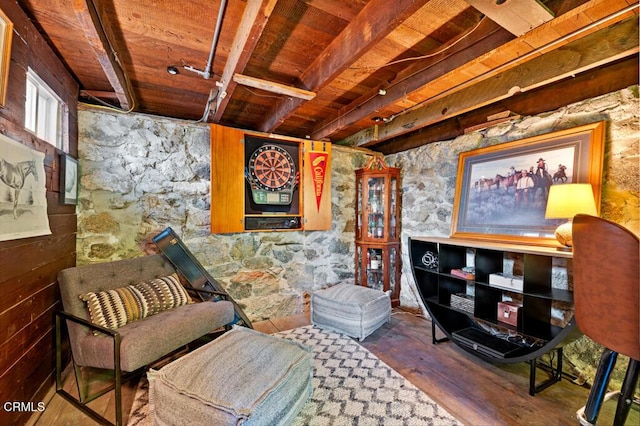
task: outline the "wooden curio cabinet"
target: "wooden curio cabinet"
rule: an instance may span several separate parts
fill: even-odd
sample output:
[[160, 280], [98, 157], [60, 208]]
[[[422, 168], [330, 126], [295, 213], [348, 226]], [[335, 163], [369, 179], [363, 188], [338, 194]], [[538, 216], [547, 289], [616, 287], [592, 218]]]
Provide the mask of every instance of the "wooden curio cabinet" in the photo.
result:
[[400, 169], [387, 166], [380, 157], [374, 157], [366, 167], [356, 170], [356, 231], [355, 276], [356, 284], [370, 287], [384, 291], [391, 291], [392, 306], [399, 306], [401, 264], [400, 245]]

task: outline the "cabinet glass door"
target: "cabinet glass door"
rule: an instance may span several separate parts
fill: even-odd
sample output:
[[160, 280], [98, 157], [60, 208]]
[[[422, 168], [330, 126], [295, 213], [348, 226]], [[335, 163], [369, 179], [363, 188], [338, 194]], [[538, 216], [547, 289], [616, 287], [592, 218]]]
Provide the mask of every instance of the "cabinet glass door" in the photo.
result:
[[382, 177], [370, 177], [367, 182], [368, 190], [367, 235], [370, 239], [383, 239], [385, 235], [385, 186], [385, 179]]
[[358, 245], [356, 245], [355, 268], [355, 280], [356, 284], [361, 285], [363, 285], [363, 272], [361, 266], [363, 263], [363, 247]]
[[362, 231], [364, 225], [363, 218], [363, 179], [360, 175], [356, 180], [356, 240], [361, 240], [363, 236]]
[[368, 165], [364, 168], [356, 170], [355, 230], [356, 253], [355, 278], [356, 284], [384, 291], [392, 290], [391, 298], [392, 306], [399, 306], [401, 258], [400, 253], [399, 237], [401, 224], [400, 215], [401, 194], [400, 189], [400, 169], [387, 167], [380, 157], [374, 157]]
[[379, 290], [383, 290], [384, 284], [384, 267], [387, 263], [383, 261], [383, 249], [369, 248], [367, 251], [366, 282], [366, 286], [372, 288]]
[[390, 247], [389, 250], [389, 287], [395, 290], [397, 287], [396, 277], [396, 273], [398, 266], [398, 255], [396, 247]]
[[398, 213], [398, 180], [394, 175], [391, 179], [390, 188], [390, 208], [389, 212], [390, 216], [389, 223], [390, 223], [389, 230], [389, 238], [394, 239], [398, 237], [398, 232], [397, 228], [399, 222], [397, 217]]

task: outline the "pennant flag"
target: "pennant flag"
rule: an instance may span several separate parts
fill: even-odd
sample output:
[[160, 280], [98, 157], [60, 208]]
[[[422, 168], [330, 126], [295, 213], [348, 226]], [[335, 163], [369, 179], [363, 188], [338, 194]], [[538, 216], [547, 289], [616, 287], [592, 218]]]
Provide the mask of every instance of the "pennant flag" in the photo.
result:
[[327, 162], [328, 153], [323, 151], [309, 151], [310, 164], [312, 175], [312, 179], [314, 186], [314, 192], [318, 211], [320, 211], [321, 198], [322, 198]]

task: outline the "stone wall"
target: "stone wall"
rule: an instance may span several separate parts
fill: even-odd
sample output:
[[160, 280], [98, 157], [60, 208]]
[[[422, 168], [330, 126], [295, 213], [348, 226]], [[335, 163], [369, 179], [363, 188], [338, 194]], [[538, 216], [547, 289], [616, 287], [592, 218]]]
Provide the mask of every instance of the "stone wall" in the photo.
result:
[[[403, 263], [401, 305], [424, 309], [419, 300], [409, 263], [407, 242], [409, 237], [424, 236], [446, 236], [450, 235], [457, 169], [458, 153], [603, 120], [607, 122], [603, 179], [603, 194], [601, 202], [601, 217], [614, 221], [626, 227], [636, 234], [640, 234], [639, 206], [640, 168], [640, 132], [638, 86], [630, 88], [567, 106], [557, 110], [531, 117], [524, 117], [450, 140], [425, 145], [419, 148], [386, 157], [388, 165], [402, 168], [403, 197], [402, 202], [402, 247]], [[601, 349], [588, 339], [583, 338], [566, 348], [565, 352], [572, 363], [578, 367], [578, 374], [591, 377], [597, 364]], [[560, 261], [554, 271], [554, 280], [561, 282], [571, 278], [566, 269], [564, 262]], [[564, 316], [560, 311], [555, 316]]]
[[79, 194], [77, 256], [79, 265], [133, 257], [157, 251], [150, 239], [168, 226], [172, 227], [202, 264], [241, 305], [252, 321], [289, 315], [307, 310], [309, 292], [341, 282], [353, 282], [355, 169], [363, 166], [369, 158], [364, 151], [336, 146], [333, 150], [332, 181], [332, 229], [328, 231], [305, 232], [297, 231], [211, 235], [209, 231], [210, 221], [210, 142], [208, 125], [136, 114], [121, 114], [86, 108], [79, 113], [80, 131], [79, 153], [81, 181]]
[[[332, 230], [322, 232], [279, 232], [214, 235], [209, 234], [209, 129], [207, 125], [135, 114], [126, 115], [85, 108], [79, 114], [79, 149], [81, 177], [77, 250], [79, 264], [135, 257], [155, 250], [149, 239], [169, 225], [175, 230], [204, 266], [233, 295], [253, 321], [301, 312], [308, 309], [308, 292], [340, 282], [354, 282], [354, 170], [365, 165], [369, 157], [364, 151], [334, 146], [332, 177]], [[608, 121], [601, 216], [617, 222], [640, 234], [639, 207], [639, 112], [638, 87], [623, 90], [532, 117], [525, 117], [446, 141], [434, 143], [386, 157], [387, 164], [402, 168], [402, 250], [403, 262], [401, 304], [407, 308], [423, 309], [414, 284], [407, 254], [407, 239], [411, 236], [448, 236], [450, 231], [458, 157], [461, 152], [603, 120]], [[564, 350], [579, 375], [592, 376], [601, 349], [585, 337]], [[554, 276], [560, 280], [567, 276], [566, 267], [560, 263]]]
[[409, 305], [416, 300], [413, 279], [408, 258], [407, 241], [409, 237], [422, 236], [450, 236], [458, 156], [462, 152], [600, 121], [607, 121], [603, 178], [603, 194], [601, 202], [601, 217], [614, 221], [626, 227], [636, 234], [640, 234], [639, 205], [640, 174], [639, 161], [640, 156], [639, 143], [640, 135], [638, 87], [633, 87], [532, 117], [525, 117], [461, 136], [452, 140], [433, 143], [411, 150], [389, 156], [385, 159], [389, 165], [402, 168], [403, 197], [402, 202], [402, 252], [403, 256], [402, 295], [403, 305]]

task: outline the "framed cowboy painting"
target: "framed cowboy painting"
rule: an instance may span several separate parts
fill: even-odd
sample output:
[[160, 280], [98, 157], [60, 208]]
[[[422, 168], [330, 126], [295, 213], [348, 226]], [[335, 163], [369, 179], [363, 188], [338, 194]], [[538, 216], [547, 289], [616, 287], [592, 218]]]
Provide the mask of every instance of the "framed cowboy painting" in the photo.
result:
[[459, 156], [452, 222], [452, 237], [551, 246], [556, 244], [554, 233], [559, 223], [557, 219], [544, 219], [550, 186], [571, 183], [588, 183], [592, 185], [598, 212], [600, 203], [605, 122], [597, 122], [591, 124], [464, 152]]

